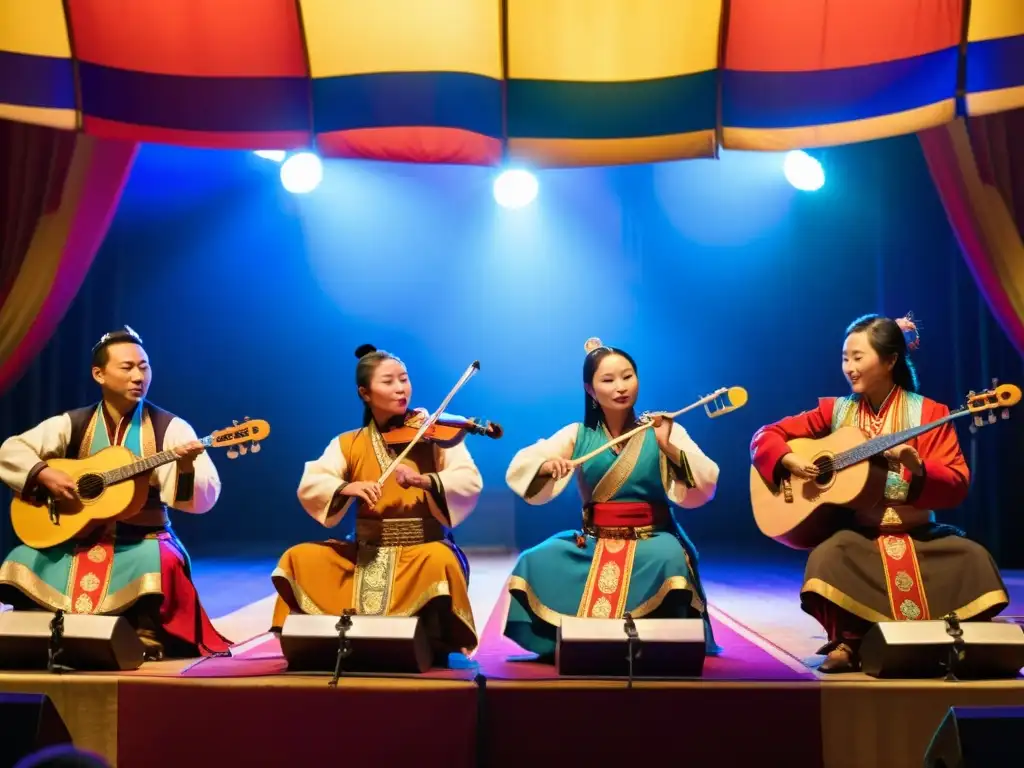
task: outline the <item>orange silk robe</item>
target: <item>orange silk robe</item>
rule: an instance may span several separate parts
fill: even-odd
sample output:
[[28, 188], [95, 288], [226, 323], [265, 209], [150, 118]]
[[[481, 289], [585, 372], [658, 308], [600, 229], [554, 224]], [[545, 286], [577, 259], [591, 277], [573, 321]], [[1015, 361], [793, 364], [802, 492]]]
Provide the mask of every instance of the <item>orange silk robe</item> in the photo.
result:
[[[402, 616], [417, 615], [432, 601], [444, 607], [441, 633], [452, 651], [474, 648], [478, 642], [469, 597], [465, 558], [448, 535], [444, 540], [398, 546], [386, 546], [335, 540], [300, 544], [286, 550], [272, 576], [278, 594], [272, 626], [280, 628], [289, 612], [336, 615], [353, 608], [357, 614]], [[438, 523], [446, 533], [465, 519], [475, 507], [482, 485], [480, 474], [464, 444], [446, 450], [427, 443], [417, 445], [403, 462], [433, 480], [434, 490], [400, 487], [393, 474], [383, 483], [381, 499], [372, 511], [362, 502], [336, 493], [346, 482], [377, 481], [395, 454], [384, 442], [374, 424], [345, 433], [333, 440], [318, 460], [307, 463], [298, 490], [299, 501], [312, 517], [327, 527], [334, 527], [347, 515], [357, 515], [357, 522], [382, 523], [425, 521]]]

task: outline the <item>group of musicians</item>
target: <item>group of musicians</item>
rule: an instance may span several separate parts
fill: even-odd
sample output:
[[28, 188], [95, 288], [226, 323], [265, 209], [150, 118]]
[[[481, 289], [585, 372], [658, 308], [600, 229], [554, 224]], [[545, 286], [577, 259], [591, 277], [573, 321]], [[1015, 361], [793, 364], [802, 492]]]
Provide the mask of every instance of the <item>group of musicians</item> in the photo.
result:
[[[698, 556], [672, 508], [698, 508], [713, 499], [720, 470], [679, 424], [662, 414], [639, 419], [634, 409], [640, 388], [637, 365], [628, 352], [590, 339], [583, 362], [583, 418], [517, 452], [506, 474], [507, 485], [529, 504], [542, 505], [563, 492], [575, 474], [583, 505], [580, 529], [560, 532], [521, 554], [508, 581], [511, 600], [504, 634], [542, 659], [553, 659], [557, 627], [564, 616], [703, 618], [708, 654], [718, 654], [698, 569]], [[474, 649], [478, 635], [468, 595], [469, 567], [451, 532], [474, 510], [483, 482], [457, 425], [439, 433], [409, 428], [431, 423], [413, 407], [410, 375], [399, 357], [365, 344], [356, 351], [356, 389], [365, 407], [361, 426], [332, 439], [319, 458], [306, 463], [297, 493], [306, 513], [328, 528], [354, 515], [353, 533], [341, 540], [299, 544], [285, 551], [271, 577], [278, 595], [271, 629], [279, 630], [290, 613], [338, 615], [349, 609], [358, 614], [422, 617], [437, 657]], [[16, 608], [126, 615], [152, 657], [221, 654], [231, 645], [210, 623], [192, 583], [188, 554], [171, 529], [166, 508], [201, 514], [214, 507], [221, 487], [217, 471], [189, 423], [146, 401], [152, 371], [140, 337], [129, 327], [104, 335], [92, 351], [92, 376], [103, 392], [100, 403], [56, 416], [0, 445], [0, 479], [24, 498], [75, 500], [78, 485], [67, 474], [46, 464], [52, 458], [86, 458], [110, 446], [122, 445], [141, 458], [170, 449], [177, 459], [152, 472], [149, 498], [136, 517], [93, 528], [85, 537], [41, 550], [19, 544], [0, 566], [0, 601]], [[803, 608], [827, 631], [823, 672], [847, 672], [859, 669], [859, 643], [868, 628], [878, 621], [919, 619], [955, 613], [961, 620], [989, 620], [1008, 605], [1007, 590], [989, 553], [954, 527], [936, 523], [934, 511], [959, 506], [969, 490], [969, 472], [953, 428], [947, 424], [884, 453], [889, 472], [877, 514], [861, 513], [811, 551], [800, 597]], [[856, 426], [871, 437], [941, 420], [950, 410], [921, 394], [909, 354], [921, 341], [912, 319], [868, 315], [846, 329], [841, 360], [850, 395], [820, 399], [816, 408], [758, 429], [751, 443], [751, 463], [767, 483], [777, 485], [786, 477], [813, 478], [820, 468], [790, 450], [788, 440], [823, 437], [844, 426]]]

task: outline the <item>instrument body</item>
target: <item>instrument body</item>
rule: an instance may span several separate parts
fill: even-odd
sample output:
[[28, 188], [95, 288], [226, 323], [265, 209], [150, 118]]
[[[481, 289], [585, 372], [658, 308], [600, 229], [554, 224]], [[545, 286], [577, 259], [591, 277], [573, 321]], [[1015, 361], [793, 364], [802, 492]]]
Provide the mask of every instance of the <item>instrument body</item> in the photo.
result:
[[[481, 435], [495, 439], [502, 437], [503, 431], [499, 424], [488, 421], [480, 421], [442, 412], [427, 428], [419, 440], [433, 443], [443, 448], [450, 448], [462, 443], [467, 434]], [[382, 436], [388, 445], [408, 445], [415, 437], [429, 417], [424, 411], [414, 410], [409, 412], [403, 424], [384, 432]]]
[[809, 549], [815, 547], [837, 531], [847, 526], [854, 515], [880, 521], [883, 509], [892, 508], [908, 528], [923, 520], [921, 511], [908, 505], [886, 504], [884, 494], [889, 462], [882, 455], [886, 450], [907, 442], [958, 418], [974, 415], [974, 427], [984, 426], [980, 413], [989, 412], [988, 424], [996, 421], [994, 410], [1003, 409], [1003, 418], [1009, 418], [1008, 408], [1021, 400], [1021, 390], [1013, 385], [1000, 385], [979, 394], [970, 393], [964, 407], [939, 420], [894, 433], [870, 438], [858, 427], [845, 426], [820, 439], [803, 438], [786, 441], [791, 451], [817, 465], [819, 473], [816, 478], [808, 479], [786, 475], [778, 485], [767, 482], [753, 466], [750, 471], [750, 496], [755, 522], [765, 535], [793, 549]]
[[[828, 472], [815, 479], [805, 479], [794, 476], [783, 478], [778, 486], [765, 482], [756, 469], [751, 469], [750, 492], [755, 521], [763, 534], [794, 549], [811, 549], [850, 522], [854, 510], [866, 511], [875, 508], [883, 497], [888, 469], [888, 461], [877, 457], [853, 465], [838, 472]], [[825, 465], [838, 454], [864, 444], [868, 438], [862, 430], [852, 426], [842, 428], [821, 439], [796, 439], [786, 442], [792, 452], [818, 465]]]
[[[98, 526], [130, 519], [141, 511], [148, 498], [152, 471], [157, 467], [178, 460], [171, 449], [141, 460], [125, 447], [114, 445], [82, 459], [56, 458], [47, 460], [48, 467], [67, 474], [77, 485], [77, 499], [52, 499], [43, 487], [30, 498], [15, 497], [11, 504], [12, 525], [17, 536], [23, 543], [36, 549], [47, 549], [87, 535]], [[213, 433], [199, 441], [206, 447], [232, 448], [227, 455], [244, 455], [248, 443], [254, 453], [259, 450], [258, 442], [269, 436], [271, 426], [264, 420], [247, 420], [242, 423]]]

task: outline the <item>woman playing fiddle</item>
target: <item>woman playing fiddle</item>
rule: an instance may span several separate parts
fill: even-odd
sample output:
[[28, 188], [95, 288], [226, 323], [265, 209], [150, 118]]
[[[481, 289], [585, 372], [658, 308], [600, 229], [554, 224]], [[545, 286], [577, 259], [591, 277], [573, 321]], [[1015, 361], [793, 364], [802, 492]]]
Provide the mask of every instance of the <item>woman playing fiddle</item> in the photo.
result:
[[[714, 497], [719, 467], [700, 450], [681, 425], [657, 416], [654, 425], [585, 461], [579, 468], [578, 484], [583, 503], [583, 532], [563, 531], [521, 554], [508, 583], [512, 597], [504, 634], [525, 649], [549, 659], [555, 650], [556, 630], [563, 616], [614, 618], [629, 612], [635, 617], [706, 617], [705, 599], [696, 568], [696, 553], [669, 509], [671, 504], [690, 509], [702, 506]], [[634, 409], [638, 393], [637, 367], [629, 353], [588, 340], [583, 370], [585, 409], [583, 422], [570, 424], [551, 437], [518, 451], [505, 476], [511, 489], [530, 504], [545, 504], [565, 490], [575, 470], [571, 460], [584, 456], [637, 425]], [[706, 637], [709, 652], [718, 652], [708, 623]]]
[[[953, 426], [948, 423], [886, 452], [888, 471], [884, 494], [876, 510], [856, 513], [851, 526], [838, 531], [810, 552], [801, 593], [801, 607], [825, 628], [829, 642], [818, 651], [827, 655], [820, 668], [824, 672], [845, 672], [858, 670], [860, 641], [871, 625], [879, 621], [933, 619], [955, 612], [961, 620], [982, 620], [996, 615], [1009, 604], [1005, 586], [989, 553], [953, 526], [936, 524], [933, 510], [954, 508], [964, 501], [969, 487], [969, 472]], [[843, 348], [843, 372], [853, 393], [845, 397], [820, 399], [817, 408], [761, 428], [754, 436], [750, 448], [753, 466], [765, 481], [776, 485], [789, 474], [813, 479], [819, 468], [791, 451], [786, 441], [802, 438], [821, 438], [844, 426], [857, 426], [870, 437], [894, 433], [939, 420], [950, 413], [947, 407], [918, 394], [918, 380], [907, 351], [920, 343], [917, 329], [910, 316], [897, 320], [867, 314], [848, 327]]]
[[355, 515], [355, 533], [349, 540], [299, 544], [285, 552], [272, 576], [278, 594], [272, 626], [279, 630], [289, 612], [336, 615], [350, 608], [357, 614], [423, 616], [437, 656], [474, 648], [478, 642], [468, 594], [468, 565], [449, 532], [472, 513], [482, 488], [482, 478], [455, 426], [435, 424], [382, 483], [378, 482], [401, 450], [400, 442], [409, 443], [424, 415], [409, 409], [412, 388], [405, 365], [391, 354], [366, 344], [357, 350], [356, 385], [364, 406], [363, 427], [344, 433], [330, 442], [320, 458], [306, 464], [297, 494], [306, 512], [326, 527], [334, 527], [347, 515]]

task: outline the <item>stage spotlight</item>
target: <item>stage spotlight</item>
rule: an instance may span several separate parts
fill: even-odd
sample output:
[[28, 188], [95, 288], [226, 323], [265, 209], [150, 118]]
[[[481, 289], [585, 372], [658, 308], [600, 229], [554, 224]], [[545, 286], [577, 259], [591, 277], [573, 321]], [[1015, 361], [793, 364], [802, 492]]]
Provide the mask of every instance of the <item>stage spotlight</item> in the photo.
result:
[[503, 207], [511, 209], [521, 208], [531, 203], [536, 197], [538, 193], [538, 183], [534, 175], [527, 171], [516, 169], [503, 171], [494, 181], [493, 192], [496, 202]]
[[253, 152], [258, 157], [280, 163], [285, 159], [287, 152], [282, 150], [261, 150]]
[[783, 169], [786, 178], [793, 187], [799, 190], [811, 192], [819, 190], [825, 184], [825, 176], [823, 168], [818, 160], [801, 150], [787, 152]]
[[309, 152], [300, 152], [289, 157], [282, 165], [280, 171], [281, 183], [286, 190], [294, 194], [304, 194], [312, 191], [321, 183], [323, 176], [323, 169], [319, 156]]

